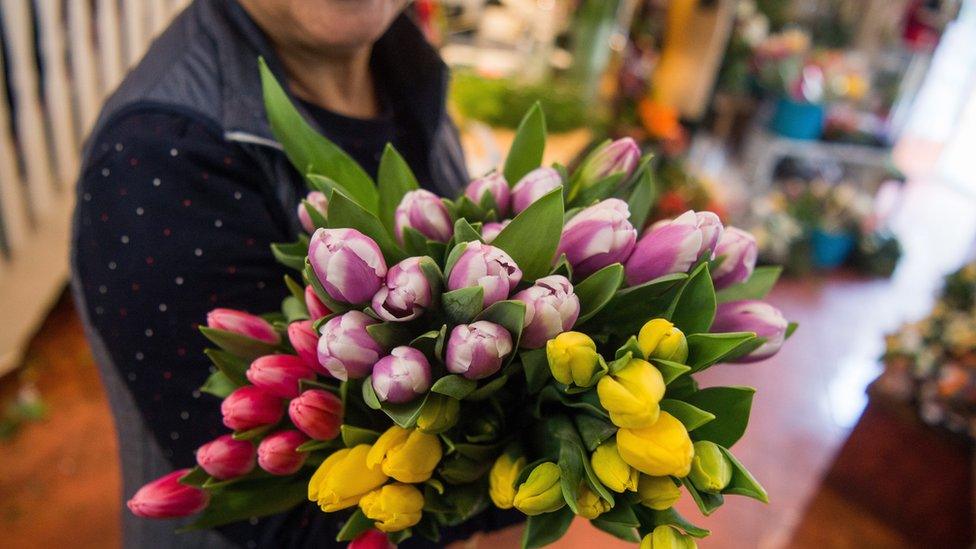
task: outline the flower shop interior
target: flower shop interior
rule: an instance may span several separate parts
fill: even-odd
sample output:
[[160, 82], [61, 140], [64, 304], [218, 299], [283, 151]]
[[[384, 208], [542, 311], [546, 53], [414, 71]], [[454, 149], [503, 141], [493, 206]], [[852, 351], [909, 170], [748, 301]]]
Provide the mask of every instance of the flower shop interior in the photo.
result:
[[[700, 384], [756, 387], [749, 431], [737, 445], [737, 454], [768, 491], [769, 504], [732, 496], [711, 516], [699, 516], [694, 499], [684, 496], [675, 507], [713, 533], [701, 547], [973, 547], [976, 535], [976, 181], [976, 0], [414, 0], [405, 8], [451, 69], [447, 108], [457, 126], [471, 177], [501, 166], [524, 113], [537, 102], [545, 112], [549, 137], [543, 162], [571, 166], [606, 139], [632, 138], [651, 159], [655, 195], [648, 222], [672, 219], [689, 210], [707, 210], [756, 236], [759, 265], [781, 266], [782, 274], [767, 299], [800, 326], [779, 353], [764, 362], [720, 365], [701, 374]], [[0, 493], [0, 545], [7, 547], [116, 547], [122, 544], [121, 512], [124, 500], [116, 431], [108, 400], [67, 284], [69, 228], [81, 146], [101, 104], [152, 41], [188, 3], [180, 0], [2, 0], [0, 6], [4, 86], [0, 84], [0, 255]], [[578, 518], [552, 547], [628, 547]], [[521, 532], [517, 526], [460, 543], [455, 547], [517, 547]], [[203, 337], [186, 347], [203, 351]]]

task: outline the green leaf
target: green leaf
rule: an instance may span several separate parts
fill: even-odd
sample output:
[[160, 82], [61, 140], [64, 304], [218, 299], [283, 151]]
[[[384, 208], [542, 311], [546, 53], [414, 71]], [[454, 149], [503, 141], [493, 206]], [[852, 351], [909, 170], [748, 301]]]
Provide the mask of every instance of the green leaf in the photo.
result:
[[530, 394], [534, 394], [542, 390], [551, 378], [551, 373], [545, 348], [540, 349], [531, 350], [521, 352], [520, 355], [527, 382], [527, 389]]
[[390, 542], [395, 545], [399, 545], [408, 539], [412, 536], [412, 528], [406, 528], [406, 529], [394, 532], [388, 534], [388, 538]]
[[798, 323], [794, 322], [790, 322], [788, 325], [787, 329], [785, 332], [785, 339], [787, 339], [791, 337], [798, 327]]
[[497, 235], [492, 244], [508, 253], [523, 272], [523, 280], [530, 282], [547, 275], [552, 264], [562, 231], [563, 206], [561, 190], [555, 189], [542, 197], [519, 214]]
[[690, 404], [715, 415], [716, 419], [696, 430], [693, 436], [694, 440], [708, 440], [725, 447], [731, 447], [744, 433], [748, 423], [753, 397], [755, 389], [748, 387], [712, 387], [698, 391], [685, 399]]
[[728, 494], [741, 495], [755, 499], [765, 503], [769, 503], [768, 495], [766, 491], [756, 479], [752, 475], [733, 455], [728, 449], [720, 445], [720, 449], [732, 463], [733, 474], [729, 484], [722, 491], [723, 494]]
[[687, 372], [691, 371], [691, 367], [676, 362], [659, 359], [652, 359], [651, 361], [661, 372], [667, 385]]
[[272, 243], [270, 247], [273, 255], [278, 262], [287, 267], [299, 271], [303, 269], [308, 250], [308, 239], [303, 235], [298, 241], [290, 243]]
[[619, 359], [625, 356], [629, 353], [631, 358], [646, 359], [646, 358], [640, 348], [637, 337], [632, 335], [627, 339], [623, 345], [616, 350], [614, 356], [615, 360]]
[[409, 256], [419, 256], [430, 255], [429, 242], [427, 238], [421, 233], [412, 227], [404, 226], [402, 230], [403, 248]]
[[265, 478], [252, 481], [244, 481], [227, 486], [213, 494], [208, 505], [194, 522], [179, 531], [186, 531], [210, 528], [255, 517], [260, 517], [284, 512], [307, 500], [307, 478], [301, 474], [296, 476]]
[[649, 155], [642, 162], [636, 173], [636, 181], [627, 200], [629, 209], [631, 215], [630, 220], [633, 225], [641, 234], [653, 207], [657, 192], [654, 180], [653, 170], [649, 167]]
[[715, 317], [716, 305], [715, 292], [706, 262], [694, 270], [684, 285], [678, 298], [673, 306], [673, 313], [670, 320], [687, 335], [707, 332]]
[[226, 377], [230, 382], [239, 387], [249, 384], [245, 374], [250, 365], [249, 362], [234, 355], [228, 352], [216, 349], [208, 348], [204, 352], [213, 363]]
[[553, 385], [550, 384], [545, 386], [540, 392], [535, 404], [535, 413], [538, 418], [541, 405], [547, 402], [558, 402], [567, 407], [582, 410], [598, 417], [606, 418], [610, 417], [600, 404], [596, 391], [591, 391], [570, 395], [562, 392]]
[[471, 322], [482, 310], [484, 297], [484, 289], [480, 286], [471, 286], [473, 287], [463, 288], [443, 293], [441, 297], [442, 307], [447, 318], [454, 324], [463, 324]]
[[605, 307], [587, 321], [586, 327], [598, 332], [605, 330], [615, 334], [632, 335], [648, 320], [664, 316], [681, 288], [680, 282], [689, 278], [686, 274], [678, 273], [663, 276], [643, 284], [619, 290]]
[[199, 390], [206, 393], [210, 394], [222, 399], [226, 397], [233, 391], [238, 388], [222, 371], [218, 370], [210, 375]]
[[357, 508], [356, 510], [346, 521], [336, 537], [336, 541], [351, 541], [368, 530], [374, 528], [374, 521], [366, 517], [362, 510]]
[[641, 526], [640, 533], [644, 535], [651, 532], [656, 526], [664, 525], [668, 525], [676, 527], [693, 537], [702, 538], [709, 536], [711, 532], [709, 530], [698, 527], [684, 519], [673, 507], [663, 511], [659, 511], [640, 505], [634, 505], [633, 510], [641, 521]]
[[369, 409], [377, 410], [381, 409], [382, 404], [376, 394], [371, 382], [371, 376], [367, 376], [364, 380], [361, 387], [363, 401]]
[[326, 176], [336, 182], [348, 195], [369, 212], [377, 213], [378, 194], [372, 179], [353, 158], [310, 126], [298, 111], [261, 57], [259, 62], [264, 102], [273, 135], [282, 145], [288, 158], [300, 174], [313, 173]]
[[612, 507], [615, 503], [615, 498], [613, 493], [607, 489], [596, 475], [592, 467], [590, 460], [590, 455], [581, 445], [577, 445], [577, 449], [579, 453], [584, 472], [589, 485], [601, 498], [610, 503]]
[[581, 324], [592, 317], [610, 302], [624, 280], [624, 267], [619, 263], [615, 263], [599, 270], [574, 286], [574, 292], [580, 299], [580, 314], [577, 322]]
[[625, 175], [624, 173], [618, 173], [607, 176], [580, 190], [569, 203], [570, 206], [584, 208], [590, 206], [611, 196], [620, 185]]
[[637, 533], [636, 528], [608, 521], [602, 520], [602, 516], [591, 520], [590, 523], [596, 528], [624, 541], [636, 544], [640, 543], [641, 539]]
[[395, 347], [404, 345], [413, 339], [414, 331], [408, 323], [394, 322], [382, 322], [366, 326], [367, 333], [380, 345], [387, 351]]
[[459, 400], [464, 398], [477, 388], [477, 382], [466, 378], [460, 375], [453, 374], [442, 377], [433, 384], [430, 390], [435, 393], [446, 395], [455, 398]]
[[204, 336], [222, 349], [236, 356], [246, 360], [252, 360], [258, 357], [273, 353], [276, 349], [276, 346], [265, 342], [232, 332], [212, 328], [200, 325], [199, 329]]
[[749, 332], [737, 332], [733, 333], [705, 333], [693, 334], [687, 337], [687, 341], [689, 349], [689, 364], [694, 372], [700, 371], [721, 361], [725, 358], [735, 354], [738, 350], [756, 339], [756, 334]]
[[475, 390], [466, 397], [466, 400], [473, 401], [482, 401], [492, 396], [506, 384], [508, 380], [508, 375], [502, 374]]
[[661, 409], [678, 419], [685, 427], [690, 432], [710, 422], [715, 419], [715, 415], [700, 409], [683, 401], [671, 399], [663, 399], [660, 403]]
[[607, 420], [586, 414], [578, 414], [574, 416], [574, 422], [580, 435], [581, 439], [586, 450], [592, 452], [602, 443], [615, 435], [617, 431], [617, 427]]
[[528, 517], [522, 540], [522, 549], [531, 549], [545, 546], [559, 540], [567, 531], [575, 516], [572, 510], [568, 506], [553, 512]]
[[385, 148], [379, 164], [377, 177], [378, 197], [378, 216], [390, 235], [395, 235], [394, 214], [397, 207], [406, 193], [419, 188], [418, 182], [408, 164], [389, 142]]
[[232, 438], [235, 440], [255, 440], [260, 438], [271, 430], [275, 425], [265, 425], [257, 427], [244, 431], [237, 431], [232, 434]]
[[709, 516], [722, 505], [724, 504], [724, 497], [720, 494], [716, 494], [707, 492], [703, 492], [696, 489], [688, 477], [686, 477], [680, 480], [685, 487], [692, 496], [700, 511], [705, 516]]
[[416, 421], [419, 416], [423, 406], [427, 399], [427, 394], [416, 398], [410, 402], [398, 404], [387, 402], [381, 402], [381, 409], [399, 426], [405, 428], [412, 428], [416, 425]]
[[456, 242], [483, 242], [480, 232], [475, 228], [464, 218], [460, 218], [455, 222], [454, 229], [454, 237]]
[[[475, 460], [457, 453], [455, 453], [442, 460], [439, 466], [438, 471], [441, 477], [447, 482], [454, 485], [472, 483], [480, 478], [487, 473], [493, 462], [487, 461]], [[448, 489], [446, 493], [451, 494], [452, 490]]]
[[181, 484], [190, 486], [201, 487], [211, 478], [209, 474], [200, 467], [194, 467], [187, 473], [177, 480]]
[[348, 449], [361, 444], [373, 444], [379, 437], [381, 433], [368, 429], [344, 424], [340, 428], [341, 439]]
[[287, 323], [302, 320], [309, 320], [309, 315], [304, 300], [300, 300], [293, 296], [289, 295], [284, 298], [281, 308]]
[[328, 222], [330, 228], [350, 228], [355, 229], [374, 240], [382, 252], [389, 266], [393, 265], [406, 257], [403, 251], [376, 216], [343, 195], [334, 194], [329, 205], [329, 217]]
[[509, 331], [512, 335], [513, 349], [517, 349], [524, 324], [526, 306], [524, 302], [513, 300], [503, 300], [492, 304], [479, 314], [475, 320], [485, 320], [500, 325]]
[[307, 214], [308, 214], [313, 226], [316, 228], [324, 228], [328, 226], [325, 216], [311, 203], [304, 198], [301, 203]]
[[744, 282], [718, 291], [716, 295], [718, 303], [723, 303], [741, 300], [761, 300], [770, 292], [776, 283], [782, 271], [782, 266], [761, 266], [756, 268], [748, 280]]
[[334, 440], [321, 441], [312, 439], [314, 440], [309, 440], [295, 448], [296, 452], [306, 453], [331, 448], [340, 448], [342, 445], [340, 441]]
[[505, 163], [503, 173], [510, 186], [514, 186], [524, 175], [541, 166], [546, 140], [546, 128], [545, 117], [539, 104], [537, 102], [524, 116], [519, 125]]

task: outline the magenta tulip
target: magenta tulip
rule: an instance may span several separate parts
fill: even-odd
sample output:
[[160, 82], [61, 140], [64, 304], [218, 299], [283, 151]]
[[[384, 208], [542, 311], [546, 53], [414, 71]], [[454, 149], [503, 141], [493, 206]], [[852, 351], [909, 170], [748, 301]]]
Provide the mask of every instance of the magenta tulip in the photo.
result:
[[455, 290], [480, 285], [484, 290], [484, 307], [498, 301], [506, 299], [521, 280], [523, 274], [512, 258], [505, 252], [499, 248], [478, 242], [469, 242], [448, 275], [448, 289]]
[[543, 347], [549, 339], [572, 328], [578, 318], [580, 310], [580, 301], [573, 291], [573, 287], [569, 280], [559, 274], [537, 279], [533, 286], [515, 294], [514, 299], [524, 302], [526, 306], [524, 326], [520, 342], [520, 347], [532, 349]]
[[265, 471], [274, 475], [281, 476], [291, 475], [300, 469], [308, 457], [310, 453], [295, 450], [310, 439], [302, 433], [295, 430], [282, 430], [269, 435], [262, 440], [257, 449], [257, 457], [258, 465]]
[[316, 294], [314, 288], [309, 284], [305, 289], [304, 296], [306, 307], [312, 320], [317, 320], [332, 313]]
[[368, 529], [350, 542], [346, 549], [396, 549], [396, 546], [390, 542], [387, 534], [375, 529]]
[[291, 420], [297, 428], [310, 437], [317, 440], [332, 440], [339, 434], [343, 416], [343, 409], [341, 400], [330, 392], [318, 389], [311, 389], [302, 393], [290, 402], [288, 412]]
[[380, 401], [395, 403], [403, 403], [408, 402], [427, 391], [431, 385], [431, 366], [423, 353], [416, 349], [405, 346], [393, 348], [389, 355], [379, 360], [374, 366], [371, 379], [373, 389]]
[[290, 343], [295, 350], [298, 356], [302, 358], [308, 367], [315, 371], [323, 373], [327, 373], [318, 362], [317, 354], [318, 336], [313, 328], [313, 322], [310, 320], [291, 322], [287, 331]]
[[197, 464], [212, 477], [222, 480], [236, 478], [250, 473], [255, 465], [255, 447], [250, 441], [236, 440], [230, 435], [223, 435], [201, 446], [196, 453]]
[[580, 279], [589, 275], [606, 266], [626, 261], [633, 250], [637, 239], [637, 232], [628, 219], [630, 215], [626, 202], [615, 198], [610, 198], [584, 209], [569, 220], [564, 226], [556, 255], [565, 254], [575, 276]]
[[[305, 199], [316, 211], [324, 217], [327, 217], [328, 200], [325, 194], [319, 191], [310, 191]], [[316, 227], [304, 203], [300, 203], [297, 208], [297, 214], [302, 226], [309, 234], [314, 233]]]
[[509, 218], [500, 222], [489, 222], [484, 224], [481, 231], [481, 236], [485, 243], [491, 243], [498, 235], [511, 221]]
[[299, 381], [303, 379], [314, 380], [316, 376], [309, 364], [302, 358], [296, 355], [276, 354], [263, 356], [254, 360], [246, 371], [246, 377], [254, 386], [262, 388], [269, 394], [276, 397], [290, 399], [299, 395]]
[[746, 356], [733, 361], [746, 363], [760, 361], [775, 355], [784, 343], [789, 323], [778, 309], [767, 303], [760, 301], [745, 300], [725, 303], [719, 305], [716, 312], [716, 316], [710, 330], [714, 333], [741, 332], [754, 332], [759, 337], [766, 340], [763, 344]]
[[707, 211], [695, 212], [697, 225], [702, 234], [702, 244], [699, 253], [699, 257], [707, 251], [710, 259], [714, 256], [714, 251], [724, 231], [724, 227], [718, 215], [713, 212]]
[[170, 473], [143, 486], [135, 494], [126, 504], [134, 515], [144, 518], [162, 519], [184, 517], [194, 514], [204, 509], [209, 504], [209, 493], [196, 487], [182, 484], [178, 480], [189, 473], [191, 469], [181, 469]]
[[230, 332], [273, 345], [280, 343], [280, 336], [271, 324], [262, 318], [242, 311], [223, 308], [218, 308], [210, 311], [207, 315], [207, 324], [209, 328]]
[[322, 327], [317, 349], [319, 363], [333, 376], [341, 381], [366, 377], [382, 355], [383, 349], [367, 332], [366, 327], [379, 322], [360, 311], [351, 311], [342, 315], [338, 315], [328, 320]]
[[421, 189], [407, 192], [403, 197], [394, 214], [396, 235], [400, 243], [403, 244], [403, 229], [409, 227], [418, 231], [428, 239], [440, 242], [445, 242], [450, 239], [453, 233], [453, 225], [446, 207], [438, 196], [429, 191]]
[[224, 426], [236, 431], [244, 431], [263, 426], [275, 424], [280, 420], [283, 414], [281, 399], [274, 396], [257, 386], [244, 386], [235, 390], [222, 401], [221, 408]]
[[387, 272], [386, 262], [376, 242], [356, 229], [323, 229], [319, 228], [312, 236], [309, 248], [308, 259], [316, 276], [329, 296], [337, 302], [352, 304], [361, 304], [367, 302], [380, 287]]
[[429, 281], [420, 266], [421, 257], [410, 257], [393, 266], [389, 271], [383, 285], [372, 299], [372, 309], [382, 320], [397, 322], [412, 320], [418, 317], [431, 303], [432, 293]]
[[540, 167], [523, 176], [513, 188], [511, 192], [511, 196], [513, 215], [520, 213], [533, 203], [550, 192], [562, 186], [562, 177], [555, 169], [547, 167]]
[[465, 195], [473, 202], [480, 205], [483, 198], [486, 194], [490, 195], [498, 208], [496, 212], [497, 216], [502, 217], [508, 214], [510, 203], [511, 192], [508, 184], [503, 175], [495, 170], [486, 175], [472, 180], [465, 189]]
[[602, 145], [590, 153], [583, 162], [579, 170], [578, 178], [584, 188], [612, 175], [621, 174], [628, 178], [635, 170], [640, 160], [640, 150], [633, 138], [625, 137]]
[[698, 218], [694, 212], [690, 211], [673, 220], [660, 222], [651, 227], [638, 242], [632, 254], [625, 264], [626, 279], [629, 285], [637, 285], [668, 274], [687, 272], [696, 262], [703, 247], [704, 235], [698, 224]]
[[447, 370], [473, 380], [481, 379], [492, 375], [500, 369], [504, 360], [513, 351], [513, 342], [510, 333], [502, 326], [486, 321], [478, 321], [471, 324], [457, 326], [452, 330], [447, 346], [445, 362]]
[[715, 250], [715, 259], [721, 261], [712, 274], [715, 289], [722, 289], [738, 283], [744, 282], [750, 278], [755, 267], [758, 255], [758, 248], [757, 243], [753, 235], [743, 230], [733, 227], [727, 227], [720, 238]]

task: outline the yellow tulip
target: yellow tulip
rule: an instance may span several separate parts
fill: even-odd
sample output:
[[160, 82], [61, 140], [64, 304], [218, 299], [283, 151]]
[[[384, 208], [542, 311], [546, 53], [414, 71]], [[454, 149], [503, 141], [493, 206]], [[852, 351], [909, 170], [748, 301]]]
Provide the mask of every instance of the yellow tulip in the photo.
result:
[[384, 532], [395, 532], [403, 530], [416, 524], [421, 520], [424, 503], [424, 498], [420, 490], [408, 484], [394, 483], [386, 485], [363, 496], [359, 505], [366, 517], [374, 521], [376, 528]]
[[637, 490], [639, 472], [623, 461], [618, 451], [615, 439], [609, 439], [596, 448], [591, 457], [591, 465], [598, 479], [609, 489], [619, 493]]
[[618, 451], [625, 462], [643, 473], [654, 476], [668, 476], [685, 477], [689, 473], [694, 452], [694, 447], [686, 429], [681, 422], [666, 412], [661, 412], [658, 421], [651, 426], [638, 429], [621, 428], [617, 434]]
[[588, 519], [593, 519], [610, 510], [613, 506], [598, 494], [591, 490], [589, 486], [584, 484], [581, 488], [577, 498], [578, 515]]
[[611, 421], [619, 427], [636, 429], [651, 425], [656, 422], [660, 411], [659, 404], [664, 395], [666, 387], [663, 377], [659, 370], [646, 361], [639, 359], [632, 359], [622, 368], [614, 374], [609, 374], [601, 378], [597, 385], [597, 392], [602, 407], [608, 411]]
[[381, 435], [369, 452], [366, 461], [369, 467], [381, 467], [383, 473], [401, 482], [410, 483], [420, 483], [429, 479], [442, 456], [440, 441], [437, 436], [424, 433], [415, 429], [407, 429], [394, 425]]
[[668, 525], [662, 525], [657, 527], [650, 533], [645, 536], [641, 542], [640, 549], [697, 549], [697, 544], [693, 538]]
[[652, 509], [662, 511], [672, 507], [680, 497], [681, 493], [679, 488], [670, 477], [664, 476], [657, 476], [641, 475], [638, 485], [637, 492], [641, 504]]
[[492, 466], [489, 477], [489, 494], [494, 504], [501, 509], [509, 509], [513, 507], [514, 500], [516, 493], [515, 483], [519, 475], [526, 464], [526, 458], [521, 456], [514, 460], [508, 453], [502, 453]]
[[384, 484], [389, 479], [379, 467], [368, 466], [366, 458], [371, 446], [362, 444], [349, 449], [338, 450], [329, 456], [318, 468], [309, 481], [308, 490], [308, 500], [317, 502], [324, 512], [333, 512], [357, 505], [362, 496]]
[[560, 469], [555, 463], [545, 462], [534, 468], [525, 481], [519, 486], [513, 501], [514, 507], [529, 516], [542, 514], [558, 510], [565, 505], [560, 486]]
[[564, 332], [549, 340], [546, 345], [546, 353], [552, 375], [558, 381], [567, 385], [574, 384], [580, 387], [586, 387], [592, 385], [592, 378], [599, 365], [599, 358], [594, 341], [588, 335], [578, 332], [570, 331]]
[[430, 392], [417, 420], [417, 428], [424, 433], [433, 434], [438, 434], [448, 430], [455, 425], [458, 419], [460, 403], [457, 399], [448, 396]]
[[688, 356], [688, 346], [686, 338], [682, 331], [669, 321], [661, 318], [648, 321], [640, 330], [638, 336], [638, 345], [647, 360], [654, 358], [681, 363], [686, 363]]
[[718, 493], [728, 485], [732, 476], [732, 465], [729, 459], [715, 443], [708, 441], [699, 441], [694, 443], [695, 454], [693, 460], [689, 478], [697, 489], [705, 492]]

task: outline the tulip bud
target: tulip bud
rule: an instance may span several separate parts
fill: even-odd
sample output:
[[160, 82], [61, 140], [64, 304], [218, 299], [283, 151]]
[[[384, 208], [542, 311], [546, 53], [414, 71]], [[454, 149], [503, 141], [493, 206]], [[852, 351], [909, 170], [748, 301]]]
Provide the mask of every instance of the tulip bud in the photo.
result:
[[438, 196], [427, 190], [420, 189], [407, 192], [403, 197], [394, 214], [396, 235], [400, 244], [404, 242], [403, 232], [406, 227], [414, 229], [430, 240], [441, 242], [449, 241], [453, 233], [453, 225], [450, 216], [444, 204]]
[[608, 411], [612, 422], [619, 427], [642, 428], [654, 424], [658, 419], [660, 410], [659, 404], [664, 395], [666, 387], [663, 377], [659, 370], [646, 361], [639, 359], [631, 359], [625, 366], [615, 373], [609, 374], [601, 378], [597, 385], [597, 391], [601, 406]]
[[495, 505], [501, 509], [509, 509], [513, 508], [516, 491], [515, 482], [526, 465], [526, 459], [523, 455], [514, 459], [507, 451], [498, 457], [491, 468], [489, 476], [489, 495]]
[[402, 403], [408, 402], [427, 391], [431, 385], [431, 367], [423, 353], [413, 348], [405, 346], [393, 348], [389, 355], [381, 359], [374, 365], [371, 379], [373, 389], [381, 402]]
[[478, 321], [471, 324], [455, 326], [448, 341], [445, 360], [447, 370], [452, 373], [460, 374], [469, 379], [478, 380], [492, 375], [500, 369], [504, 360], [513, 350], [512, 337], [504, 327], [487, 321]]
[[513, 299], [526, 303], [526, 311], [523, 331], [520, 342], [521, 347], [532, 349], [540, 348], [560, 333], [571, 329], [579, 316], [580, 306], [579, 298], [574, 294], [572, 284], [562, 275], [550, 275], [536, 280], [534, 285], [516, 294]]
[[478, 242], [469, 242], [448, 275], [447, 285], [449, 290], [455, 290], [480, 285], [484, 290], [483, 306], [487, 308], [491, 304], [508, 298], [510, 291], [516, 287], [522, 278], [522, 272], [511, 257], [501, 249]]
[[348, 544], [347, 549], [396, 549], [396, 546], [392, 544], [386, 534], [375, 529], [369, 529], [354, 539]]
[[732, 465], [729, 459], [715, 443], [710, 441], [699, 441], [694, 443], [694, 454], [689, 478], [697, 489], [704, 492], [717, 493], [724, 489], [731, 482], [732, 472]]
[[302, 393], [289, 403], [288, 413], [291, 420], [298, 429], [313, 439], [322, 441], [331, 440], [338, 436], [342, 422], [343, 414], [342, 400], [330, 392], [318, 389], [311, 389]]
[[653, 476], [669, 476], [683, 477], [688, 475], [694, 453], [694, 448], [686, 429], [681, 422], [666, 412], [661, 412], [657, 421], [650, 426], [636, 429], [622, 428], [618, 431], [616, 438], [619, 452], [624, 461], [641, 472]]
[[309, 456], [309, 452], [300, 452], [296, 450], [299, 446], [308, 441], [308, 437], [299, 431], [291, 430], [283, 430], [268, 435], [262, 440], [257, 449], [258, 463], [263, 470], [274, 475], [283, 476], [290, 475], [298, 471]]
[[424, 503], [424, 498], [421, 492], [415, 487], [408, 484], [395, 483], [386, 485], [363, 496], [359, 503], [361, 509], [368, 519], [375, 521], [376, 528], [384, 532], [397, 532], [415, 525], [421, 520]]
[[351, 311], [329, 319], [322, 327], [317, 349], [319, 363], [334, 377], [343, 381], [366, 377], [382, 354], [384, 349], [367, 332], [366, 327], [378, 322], [361, 311]]
[[278, 423], [283, 415], [281, 399], [274, 396], [257, 386], [244, 386], [235, 390], [222, 401], [221, 408], [224, 426], [236, 431], [244, 431], [259, 427]]
[[197, 448], [196, 457], [198, 465], [212, 477], [223, 480], [239, 477], [251, 472], [255, 465], [255, 447], [250, 441], [236, 440], [230, 435], [223, 435]]
[[191, 469], [182, 469], [172, 472], [141, 487], [126, 504], [134, 515], [144, 518], [162, 519], [184, 517], [194, 514], [204, 509], [209, 504], [209, 493], [196, 487], [182, 484], [178, 480], [187, 475]]
[[357, 505], [363, 496], [386, 483], [388, 478], [379, 467], [367, 466], [366, 459], [371, 447], [365, 443], [352, 448], [338, 450], [327, 457], [312, 476], [308, 485], [308, 499], [317, 503], [324, 512], [333, 512]]
[[716, 289], [722, 289], [748, 280], [751, 276], [756, 264], [758, 253], [758, 247], [754, 235], [734, 227], [727, 227], [719, 240], [715, 250], [716, 259], [722, 258], [721, 262], [711, 275]]
[[593, 377], [600, 364], [600, 358], [597, 352], [595, 342], [588, 336], [580, 332], [570, 331], [561, 333], [546, 343], [546, 353], [551, 373], [556, 380], [566, 385], [574, 384], [579, 387], [587, 387], [593, 384]]
[[361, 304], [367, 302], [380, 287], [387, 272], [386, 262], [376, 242], [356, 229], [324, 229], [320, 228], [312, 235], [309, 247], [308, 259], [316, 276], [329, 296], [337, 302], [352, 304]]
[[715, 319], [710, 330], [715, 333], [736, 332], [754, 332], [759, 337], [765, 339], [764, 343], [749, 354], [732, 362], [753, 362], [763, 360], [776, 354], [784, 343], [789, 323], [778, 309], [762, 301], [750, 301], [746, 300], [724, 303], [718, 306]]
[[560, 467], [553, 462], [543, 462], [534, 468], [529, 474], [526, 480], [518, 487], [513, 502], [514, 507], [527, 515], [532, 516], [555, 511], [565, 506], [560, 484]]
[[577, 496], [577, 506], [579, 516], [591, 520], [596, 518], [611, 509], [612, 505], [591, 489], [586, 483], [581, 487]]
[[684, 364], [688, 357], [688, 344], [683, 332], [666, 319], [651, 319], [641, 328], [638, 335], [638, 345], [641, 351], [648, 360], [653, 359], [666, 360]]
[[640, 475], [637, 490], [638, 496], [641, 504], [652, 509], [662, 511], [671, 507], [677, 502], [681, 495], [680, 489], [669, 476], [658, 476]]
[[[677, 218], [656, 224], [638, 241], [632, 254], [625, 264], [626, 279], [629, 285], [638, 285], [668, 274], [687, 272], [696, 262], [700, 256], [704, 246], [705, 236], [698, 224], [699, 220], [694, 211], [689, 211]], [[709, 239], [713, 229], [709, 228]]]
[[290, 322], [287, 331], [288, 337], [291, 344], [300, 358], [304, 361], [306, 365], [314, 371], [328, 372], [321, 367], [318, 361], [317, 354], [317, 348], [319, 337], [315, 331], [311, 320]]
[[481, 236], [485, 243], [491, 243], [497, 236], [511, 221], [509, 218], [500, 222], [489, 222], [484, 224], [481, 231]]
[[604, 442], [595, 449], [591, 457], [591, 465], [598, 479], [609, 489], [619, 493], [637, 490], [639, 473], [622, 459], [618, 451], [616, 441], [612, 439]]
[[520, 213], [543, 196], [562, 186], [562, 178], [557, 170], [547, 167], [540, 167], [523, 176], [512, 189], [511, 194], [513, 215]]
[[[328, 200], [325, 194], [319, 191], [310, 191], [307, 195], [305, 199], [314, 209], [324, 217], [327, 217]], [[315, 232], [316, 227], [308, 212], [304, 203], [300, 203], [297, 208], [297, 215], [304, 230], [310, 234]]]
[[384, 474], [404, 483], [419, 483], [429, 479], [442, 456], [440, 441], [436, 435], [427, 434], [416, 429], [407, 429], [394, 425], [382, 434], [373, 445], [365, 461], [368, 467], [380, 467]]
[[455, 398], [435, 393], [431, 393], [424, 404], [417, 421], [417, 428], [424, 433], [433, 434], [438, 434], [446, 431], [456, 424], [459, 416], [460, 402]]
[[667, 525], [660, 525], [642, 539], [639, 549], [697, 549], [697, 545], [692, 537], [682, 533], [674, 527]]
[[390, 268], [384, 283], [372, 299], [372, 308], [382, 320], [397, 322], [412, 320], [418, 317], [431, 304], [432, 294], [430, 284], [420, 266], [421, 257], [409, 257]]
[[701, 211], [695, 213], [697, 225], [702, 234], [702, 245], [699, 251], [699, 257], [707, 251], [710, 252], [708, 256], [709, 259], [713, 257], [715, 249], [724, 231], [724, 226], [716, 213], [709, 211]]
[[485, 194], [490, 194], [498, 208], [496, 212], [497, 216], [502, 217], [508, 214], [510, 202], [510, 195], [511, 191], [507, 182], [502, 174], [496, 171], [493, 171], [486, 175], [475, 179], [470, 182], [465, 190], [465, 195], [473, 202], [480, 205]]
[[571, 218], [564, 226], [556, 254], [557, 258], [563, 253], [573, 268], [574, 275], [580, 279], [614, 263], [622, 263], [628, 259], [634, 249], [637, 237], [637, 232], [629, 221], [630, 212], [627, 203], [619, 199], [610, 198], [584, 209]]
[[280, 343], [280, 336], [271, 324], [262, 318], [242, 311], [223, 308], [218, 308], [210, 311], [207, 315], [207, 324], [209, 328], [230, 332], [273, 345]]
[[276, 354], [263, 356], [254, 360], [246, 372], [246, 377], [252, 384], [265, 390], [268, 394], [282, 398], [293, 398], [299, 395], [299, 381], [302, 379], [315, 380], [315, 374], [303, 358], [293, 355]]
[[306, 306], [309, 312], [309, 315], [312, 320], [317, 320], [332, 313], [325, 304], [319, 298], [315, 292], [314, 288], [309, 284], [305, 289], [304, 295]]
[[579, 179], [583, 189], [607, 177], [620, 173], [624, 174], [625, 178], [630, 176], [636, 168], [640, 158], [640, 149], [632, 138], [626, 137], [602, 145], [590, 153], [584, 160], [579, 169]]

